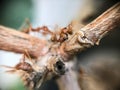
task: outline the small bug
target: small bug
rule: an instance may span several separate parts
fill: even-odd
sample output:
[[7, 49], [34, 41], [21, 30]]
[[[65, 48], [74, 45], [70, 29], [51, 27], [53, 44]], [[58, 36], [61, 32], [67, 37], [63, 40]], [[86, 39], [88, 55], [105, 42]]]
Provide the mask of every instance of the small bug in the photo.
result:
[[28, 89], [29, 87], [29, 90], [34, 90], [35, 88], [39, 88], [42, 82], [44, 81], [45, 77], [43, 77], [46, 73], [47, 75], [47, 70], [43, 70], [46, 72], [41, 71], [40, 67], [35, 64], [32, 60], [30, 60], [32, 64], [28, 63], [25, 59], [25, 57], [29, 57], [30, 58], [29, 54], [27, 53], [28, 52], [24, 53], [22, 58], [18, 64], [13, 67], [2, 65], [0, 66], [5, 67], [10, 69], [12, 69], [5, 72], [12, 73], [18, 73], [18, 76], [19, 74], [24, 84]]
[[[51, 40], [54, 42], [57, 41], [55, 42], [60, 42], [61, 43], [68, 39], [68, 35], [71, 35], [72, 33], [72, 24], [69, 24], [68, 26], [61, 29], [59, 33], [55, 34], [57, 33], [54, 33]], [[59, 38], [56, 37], [59, 36]]]
[[41, 32], [43, 35], [50, 34], [51, 36], [51, 41], [54, 42], [60, 42], [61, 43], [68, 39], [68, 35], [70, 34], [71, 36], [72, 32], [72, 23], [68, 25], [68, 26], [61, 29], [59, 30], [61, 31], [53, 32], [46, 26], [44, 26], [36, 28], [32, 28], [32, 26], [29, 22], [29, 28], [24, 30], [23, 31], [23, 32], [28, 33], [31, 31], [36, 32], [43, 31]]
[[29, 63], [25, 61], [25, 57], [26, 57], [24, 53], [23, 56], [23, 57], [18, 64], [13, 67], [2, 65], [1, 64], [2, 67], [11, 68], [11, 70], [6, 71], [9, 72], [15, 72], [16, 70], [20, 70], [25, 71], [29, 73], [33, 71], [33, 69], [31, 65], [30, 63], [29, 65]]
[[29, 22], [29, 27], [26, 29], [20, 30], [25, 33], [29, 33], [30, 31], [37, 32], [42, 31], [42, 34], [45, 34], [43, 35], [48, 34], [52, 34], [54, 33], [50, 30], [49, 29], [47, 26], [37, 27], [38, 28], [33, 28], [31, 24]]

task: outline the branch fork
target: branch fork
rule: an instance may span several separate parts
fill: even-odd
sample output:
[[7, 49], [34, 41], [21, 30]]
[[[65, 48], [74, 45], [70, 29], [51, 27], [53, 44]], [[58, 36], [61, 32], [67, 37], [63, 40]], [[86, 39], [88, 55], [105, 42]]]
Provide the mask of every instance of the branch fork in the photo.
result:
[[[31, 57], [34, 57], [36, 61], [40, 58], [42, 53], [43, 53], [43, 49], [47, 47], [49, 49], [50, 49], [48, 53], [42, 56], [42, 57], [46, 57], [47, 56], [52, 58], [46, 58], [48, 59], [47, 61], [49, 62], [44, 63], [43, 67], [46, 66], [48, 70], [47, 73], [51, 72], [59, 75], [63, 75], [65, 72], [65, 66], [64, 61], [68, 61], [76, 54], [74, 53], [79, 53], [87, 48], [88, 48], [96, 44], [98, 45], [100, 40], [109, 32], [116, 29], [116, 28], [120, 26], [120, 2], [119, 2], [116, 4], [101, 15], [92, 22], [84, 27], [80, 29], [75, 29], [77, 30], [73, 31], [73, 35], [70, 35], [66, 40], [66, 37], [64, 41], [60, 39], [60, 40], [58, 43], [54, 44], [53, 47], [49, 46], [46, 45], [50, 43], [48, 41], [42, 40], [33, 36], [20, 32], [14, 30], [14, 29], [3, 27], [5, 26], [0, 26], [0, 50], [10, 51], [18, 53], [24, 53], [24, 50], [28, 49], [27, 50]], [[65, 32], [61, 33], [61, 39], [63, 34], [67, 35], [66, 34]], [[42, 59], [39, 59], [39, 61], [42, 61]], [[64, 28], [65, 30], [68, 28]], [[41, 83], [41, 80], [40, 82], [37, 83]], [[36, 74], [35, 77], [37, 77]], [[68, 31], [67, 34], [69, 33]], [[45, 69], [44, 71], [46, 71]], [[55, 45], [55, 48], [54, 46]]]

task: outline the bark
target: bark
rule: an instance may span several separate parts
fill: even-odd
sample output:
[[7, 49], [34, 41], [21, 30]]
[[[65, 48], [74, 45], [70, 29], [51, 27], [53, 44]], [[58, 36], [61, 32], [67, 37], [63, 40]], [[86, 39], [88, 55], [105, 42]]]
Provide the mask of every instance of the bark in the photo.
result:
[[[119, 2], [116, 4], [92, 22], [79, 30], [74, 30], [77, 31], [64, 42], [62, 44], [60, 48], [62, 47], [64, 52], [66, 53], [68, 57], [72, 56], [76, 52], [80, 52], [85, 49], [94, 45], [95, 44], [99, 45], [99, 42], [103, 37], [105, 35], [109, 32], [113, 30], [115, 30], [115, 28], [120, 27], [120, 2]], [[45, 45], [45, 41], [29, 35], [25, 34], [21, 32], [16, 31], [12, 29], [1, 26], [0, 27], [0, 49], [3, 50], [15, 52], [20, 53], [24, 53], [24, 52], [27, 48], [28, 53], [32, 56], [35, 57], [39, 57], [42, 52], [43, 49]]]
[[119, 3], [115, 5], [108, 10], [104, 13], [101, 15], [91, 23], [86, 26], [80, 30], [84, 31], [85, 35], [88, 39], [94, 43], [99, 44], [99, 41], [104, 35], [105, 34], [110, 31], [118, 27], [120, 27], [120, 3]]
[[30, 55], [34, 57], [36, 57], [40, 56], [41, 53], [43, 48], [44, 48], [45, 42], [44, 40], [41, 40], [37, 38], [21, 32], [17, 31], [13, 29], [2, 26], [0, 26], [0, 50], [12, 51], [13, 52], [20, 53], [24, 53], [26, 49]]
[[94, 46], [92, 45], [96, 44], [98, 45], [100, 40], [109, 32], [116, 29], [118, 27], [120, 27], [120, 2], [119, 2], [105, 12], [92, 22], [84, 27], [82, 28], [78, 31], [72, 36], [64, 43], [65, 47], [64, 48], [65, 51], [68, 55], [69, 57], [72, 53], [73, 55], [76, 51], [77, 53], [82, 51], [83, 50], [84, 50], [89, 47]]
[[[60, 48], [62, 48], [69, 58], [70, 56], [73, 57], [74, 53], [77, 52], [77, 53], [82, 51], [83, 50], [96, 44], [98, 45], [100, 40], [102, 39], [104, 35], [109, 32], [120, 26], [120, 2], [119, 2], [104, 13], [92, 22], [81, 29], [80, 30], [76, 30], [76, 32], [71, 36], [66, 41], [61, 44]], [[34, 57], [38, 57], [40, 56], [42, 52], [44, 47], [46, 47], [46, 42], [37, 38], [21, 32], [8, 28], [1, 26], [0, 27], [0, 50], [12, 51], [13, 52], [20, 53], [24, 53], [26, 49], [30, 55]], [[62, 78], [61, 82], [65, 82], [64, 79], [64, 77], [68, 79], [69, 74], [67, 75], [66, 75]], [[67, 80], [72, 87], [72, 84], [71, 81], [73, 82], [77, 82], [73, 79], [71, 80]], [[50, 63], [51, 67], [52, 67], [53, 63]], [[75, 90], [79, 90], [80, 89], [79, 87]], [[78, 85], [76, 84], [78, 83], [74, 84], [73, 85], [74, 86]], [[53, 61], [57, 61], [58, 58]], [[67, 88], [69, 88], [69, 86], [64, 87]], [[61, 65], [60, 68], [61, 70]], [[67, 58], [66, 60], [68, 60]], [[52, 49], [51, 50], [52, 52]], [[59, 58], [59, 55], [58, 56]]]
[[[113, 30], [115, 30], [115, 28], [120, 27], [120, 2], [119, 2], [104, 13], [101, 15], [96, 19], [92, 22], [81, 29], [79, 30], [75, 30], [77, 31], [73, 36], [69, 37], [70, 38], [61, 45], [61, 46], [64, 45], [64, 50], [68, 55], [68, 57], [75, 52], [80, 52], [85, 49], [89, 47], [90, 47], [95, 44], [99, 44], [99, 42], [104, 35], [109, 32]], [[14, 29], [8, 28], [1, 26], [0, 27], [0, 49], [3, 50], [15, 52], [20, 53], [24, 53], [24, 52], [27, 48], [28, 53], [32, 56], [35, 57], [39, 57], [45, 45], [45, 41], [29, 35], [25, 34], [21, 32], [15, 31]]]

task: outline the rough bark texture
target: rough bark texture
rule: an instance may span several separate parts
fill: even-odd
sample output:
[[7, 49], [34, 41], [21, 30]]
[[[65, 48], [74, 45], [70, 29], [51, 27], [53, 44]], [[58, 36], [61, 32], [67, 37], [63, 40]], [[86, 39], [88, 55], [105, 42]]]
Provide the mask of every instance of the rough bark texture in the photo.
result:
[[[58, 45], [57, 50], [59, 50], [59, 52], [61, 47], [61, 49], [60, 55], [55, 55], [51, 54], [48, 54], [54, 58], [54, 57], [58, 57], [54, 59], [53, 60], [54, 61], [58, 61], [60, 58], [61, 62], [63, 58], [61, 58], [62, 56], [61, 52], [63, 52], [63, 56], [64, 54], [68, 54], [66, 56], [70, 58], [71, 56], [72, 58], [76, 51], [77, 53], [85, 49], [94, 45], [95, 44], [99, 44], [99, 42], [104, 35], [106, 35], [106, 33], [111, 31], [120, 26], [120, 2], [118, 3], [108, 10], [95, 20], [81, 29], [80, 30], [76, 30], [76, 32], [74, 32], [74, 34], [69, 37], [68, 38], [66, 41], [60, 44], [58, 43], [56, 46]], [[0, 27], [0, 50], [13, 51], [11, 52], [24, 53], [26, 49], [30, 55], [34, 57], [39, 57], [43, 50], [46, 44], [44, 40], [41, 40], [35, 37], [25, 34], [21, 32], [16, 31], [12, 29], [1, 26]], [[77, 81], [68, 80], [69, 83], [68, 84], [70, 83], [71, 87], [73, 87], [73, 88], [70, 89], [73, 90], [73, 89], [75, 85], [76, 87], [77, 83], [76, 84], [72, 84], [72, 83]], [[66, 77], [70, 76], [68, 75], [70, 74], [66, 75], [58, 82], [65, 82], [64, 79], [64, 77]], [[57, 68], [58, 72], [60, 68], [60, 71], [65, 69], [64, 67], [62, 70], [61, 65]], [[56, 51], [56, 48], [52, 47], [50, 53], [51, 53], [53, 48], [54, 48], [53, 52]], [[55, 65], [53, 63], [49, 63], [51, 68], [52, 67]], [[49, 58], [45, 58], [44, 61], [45, 59], [49, 59], [48, 61], [52, 61], [52, 59], [50, 60]], [[67, 85], [65, 88], [69, 88]], [[79, 90], [79, 86], [78, 88], [75, 90]], [[70, 59], [66, 58], [67, 61]], [[65, 80], [70, 79], [68, 78]], [[45, 62], [44, 64], [46, 64]], [[71, 82], [69, 81], [73, 81]]]
[[[68, 52], [68, 56], [72, 54], [74, 54], [74, 52], [79, 52], [85, 49], [86, 48], [90, 47], [95, 44], [99, 44], [99, 42], [104, 35], [106, 35], [106, 33], [120, 26], [120, 2], [119, 2], [104, 13], [101, 15], [96, 19], [92, 22], [81, 29], [79, 30], [75, 30], [77, 31], [73, 36], [69, 37], [69, 39], [64, 43], [63, 44], [65, 45], [64, 50], [67, 54]], [[22, 53], [27, 49], [30, 55], [34, 57], [39, 57], [40, 53], [41, 53], [43, 48], [45, 45], [45, 41], [39, 39], [29, 35], [16, 31], [12, 29], [1, 26], [0, 27], [0, 49], [3, 50], [15, 52], [20, 53]]]
[[86, 26], [80, 30], [84, 31], [85, 35], [88, 39], [94, 43], [100, 44], [99, 43], [99, 41], [104, 35], [105, 34], [110, 31], [118, 27], [120, 27], [120, 3], [117, 4], [111, 8], [101, 15], [91, 23]]
[[104, 35], [105, 35], [109, 32], [113, 30], [115, 30], [115, 28], [120, 27], [120, 2], [118, 3], [105, 12], [92, 22], [84, 27], [82, 28], [78, 31], [64, 43], [65, 45], [65, 47], [64, 48], [66, 53], [71, 54], [69, 55], [68, 55], [69, 57], [72, 54], [74, 54], [74, 52], [80, 52], [85, 49], [94, 45], [95, 44], [97, 44], [98, 45], [100, 40], [102, 39]]
[[10, 28], [5, 28], [7, 27], [0, 26], [0, 50], [12, 51], [13, 52], [20, 53], [24, 53], [26, 49], [28, 51], [31, 56], [36, 57], [40, 56], [40, 55], [45, 44], [45, 41], [43, 40], [41, 40], [35, 37], [31, 36], [27, 34], [25, 34], [23, 33]]
[[[69, 60], [70, 56], [74, 55], [75, 52], [80, 52], [85, 49], [94, 45], [95, 44], [99, 44], [99, 42], [104, 35], [106, 35], [106, 33], [111, 31], [118, 27], [120, 27], [120, 2], [119, 2], [116, 4], [92, 22], [79, 30], [75, 30], [74, 34], [67, 39], [69, 40], [67, 40], [61, 44], [61, 45], [57, 47], [61, 49], [61, 48], [64, 49], [60, 51], [65, 52], [60, 55], [63, 58], [66, 53], [65, 59], [68, 60]], [[42, 52], [45, 45], [46, 45], [44, 40], [41, 40], [37, 38], [15, 30], [1, 26], [0, 27], [0, 50], [13, 51], [11, 52], [24, 53], [26, 49], [30, 55], [34, 57], [39, 57]], [[67, 59], [66, 57], [67, 55]]]

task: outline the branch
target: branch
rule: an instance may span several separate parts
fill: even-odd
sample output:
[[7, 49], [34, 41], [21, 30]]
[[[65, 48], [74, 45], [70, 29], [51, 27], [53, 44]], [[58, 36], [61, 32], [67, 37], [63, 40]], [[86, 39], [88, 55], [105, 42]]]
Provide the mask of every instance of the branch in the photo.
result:
[[95, 20], [94, 21], [83, 28], [80, 30], [84, 31], [85, 35], [88, 39], [94, 43], [99, 44], [99, 40], [101, 40], [101, 39], [104, 35], [105, 34], [110, 31], [116, 29], [114, 28], [120, 27], [120, 2], [118, 3], [109, 9]]
[[4, 27], [2, 26], [0, 26], [0, 50], [12, 51], [13, 52], [20, 53], [24, 53], [26, 49], [28, 51], [31, 56], [36, 57], [40, 56], [40, 55], [45, 44], [45, 41], [43, 40], [41, 40], [37, 38], [21, 32], [19, 32], [13, 29]]
[[68, 54], [68, 58], [71, 54], [74, 54], [76, 52], [82, 52], [80, 51], [84, 50], [89, 47], [94, 46], [92, 45], [96, 44], [98, 45], [100, 40], [102, 39], [104, 35], [105, 35], [109, 32], [120, 26], [120, 2], [116, 4], [115, 5], [105, 12], [92, 22], [84, 27], [78, 31], [72, 36], [64, 43], [63, 42], [64, 47], [64, 51]]
[[[120, 25], [120, 3], [118, 3], [115, 5], [100, 16], [95, 20], [78, 31], [65, 42], [63, 44], [65, 45], [64, 50], [68, 55], [69, 56], [75, 52], [79, 52], [85, 49], [86, 48], [90, 47], [95, 44], [99, 44], [99, 42], [104, 35], [108, 32], [112, 30], [113, 30]], [[15, 52], [20, 53], [24, 53], [25, 49], [27, 49], [30, 55], [34, 57], [39, 57], [40, 54], [45, 44], [45, 41], [39, 39], [29, 35], [16, 31], [12, 29], [1, 26], [0, 27], [0, 49], [3, 50]]]
[[[100, 40], [101, 40], [106, 33], [111, 31], [118, 27], [120, 24], [120, 2], [118, 3], [108, 10], [95, 20], [89, 24], [78, 31], [77, 29], [74, 31], [77, 31], [67, 38], [69, 39], [63, 42], [64, 43], [59, 44], [59, 42], [53, 45], [53, 47], [50, 47], [50, 49], [49, 53], [45, 55], [45, 58], [48, 54], [48, 60], [42, 59], [45, 60], [45, 61], [42, 66], [44, 67], [45, 66], [46, 68], [46, 62], [47, 64], [47, 68], [49, 71], [47, 72], [54, 72], [61, 75], [65, 73], [65, 66], [61, 57], [64, 57], [64, 54], [67, 54], [67, 61], [69, 60], [68, 57], [73, 57], [74, 53], [77, 52], [77, 53], [82, 51], [83, 50], [96, 44], [98, 45]], [[44, 47], [45, 47], [46, 43], [44, 40], [41, 40], [35, 37], [25, 34], [21, 32], [16, 31], [12, 29], [1, 26], [0, 27], [0, 49], [3, 50], [15, 52], [20, 53], [24, 53], [26, 49], [31, 56], [35, 57], [39, 57], [42, 52]], [[62, 55], [57, 55], [57, 54], [61, 54]], [[52, 57], [52, 59], [49, 58]], [[55, 52], [55, 56], [54, 54]], [[38, 71], [37, 73], [39, 73]]]

